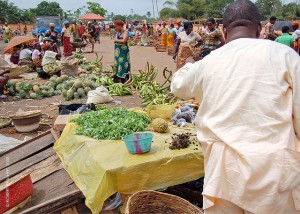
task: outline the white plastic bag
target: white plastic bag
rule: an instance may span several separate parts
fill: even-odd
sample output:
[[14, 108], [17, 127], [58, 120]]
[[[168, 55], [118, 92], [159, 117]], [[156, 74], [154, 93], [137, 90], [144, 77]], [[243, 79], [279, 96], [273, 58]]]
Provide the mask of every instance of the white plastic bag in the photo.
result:
[[110, 102], [114, 100], [113, 99], [110, 95], [108, 91], [104, 86], [101, 86], [97, 88], [95, 89], [97, 90], [89, 91], [88, 94], [87, 104], [92, 104], [90, 103], [99, 104]]

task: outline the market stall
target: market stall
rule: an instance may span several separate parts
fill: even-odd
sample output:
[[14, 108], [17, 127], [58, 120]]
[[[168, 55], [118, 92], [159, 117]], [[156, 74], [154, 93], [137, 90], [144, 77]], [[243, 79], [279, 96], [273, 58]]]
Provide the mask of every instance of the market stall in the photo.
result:
[[[204, 176], [204, 167], [202, 150], [199, 143], [193, 143], [187, 149], [173, 150], [169, 149], [173, 134], [184, 133], [189, 133], [196, 139], [196, 132], [194, 126], [190, 126], [182, 128], [174, 125], [169, 125], [169, 129], [167, 133], [160, 133], [154, 132], [153, 142], [149, 153], [132, 155], [127, 150], [125, 144], [122, 140], [99, 140], [74, 134], [79, 126], [71, 121], [79, 115], [71, 117], [59, 140], [55, 144], [54, 149], [62, 161], [63, 165], [76, 185], [83, 193], [86, 199], [86, 205], [91, 209], [93, 213], [98, 213], [102, 210], [103, 202], [116, 192], [127, 194], [132, 194], [141, 190], [155, 190], [195, 180]], [[112, 134], [115, 131], [111, 130]]]

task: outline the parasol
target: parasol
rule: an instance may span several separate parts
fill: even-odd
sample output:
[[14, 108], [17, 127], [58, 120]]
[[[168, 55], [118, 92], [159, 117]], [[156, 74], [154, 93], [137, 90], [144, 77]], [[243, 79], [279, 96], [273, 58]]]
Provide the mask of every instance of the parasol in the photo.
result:
[[96, 14], [90, 13], [91, 14], [87, 14], [79, 18], [78, 20], [94, 20], [103, 21], [107, 19], [101, 16]]
[[35, 38], [31, 36], [16, 36], [18, 37], [14, 37], [6, 46], [3, 52], [5, 55], [5, 53], [9, 53], [12, 52], [13, 48], [14, 47], [18, 45], [26, 43], [30, 43], [36, 41], [36, 38]]

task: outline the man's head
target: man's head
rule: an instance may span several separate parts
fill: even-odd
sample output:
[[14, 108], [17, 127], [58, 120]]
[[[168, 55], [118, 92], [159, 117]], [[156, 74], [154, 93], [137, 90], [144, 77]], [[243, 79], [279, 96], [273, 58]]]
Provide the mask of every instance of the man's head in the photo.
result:
[[54, 23], [50, 23], [49, 26], [51, 31], [53, 31], [55, 28], [55, 24]]
[[282, 33], [289, 33], [289, 27], [287, 26], [283, 26], [282, 29]]
[[275, 24], [277, 18], [275, 16], [271, 16], [270, 18], [270, 22], [271, 24]]
[[248, 0], [237, 0], [229, 5], [226, 9], [223, 18], [223, 27], [225, 39], [229, 41], [240, 38], [259, 38], [261, 30], [260, 19], [260, 14], [257, 8], [254, 3]]
[[77, 22], [75, 21], [72, 23], [75, 25], [77, 25]]
[[92, 24], [92, 22], [90, 20], [88, 23], [88, 26], [91, 26]]
[[190, 22], [185, 22], [184, 25], [184, 29], [187, 35], [189, 35], [193, 30], [193, 24]]

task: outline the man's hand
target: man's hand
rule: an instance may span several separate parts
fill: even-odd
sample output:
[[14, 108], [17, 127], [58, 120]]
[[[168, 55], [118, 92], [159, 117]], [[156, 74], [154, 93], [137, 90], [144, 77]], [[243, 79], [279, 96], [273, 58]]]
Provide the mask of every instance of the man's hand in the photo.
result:
[[195, 63], [195, 61], [193, 57], [190, 57], [186, 59], [186, 63]]

